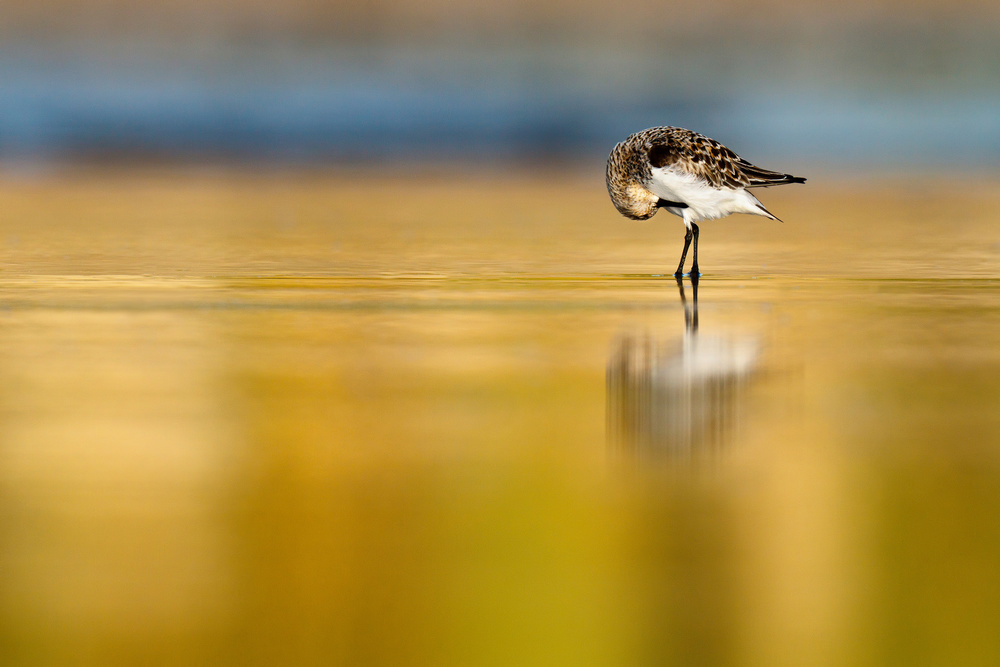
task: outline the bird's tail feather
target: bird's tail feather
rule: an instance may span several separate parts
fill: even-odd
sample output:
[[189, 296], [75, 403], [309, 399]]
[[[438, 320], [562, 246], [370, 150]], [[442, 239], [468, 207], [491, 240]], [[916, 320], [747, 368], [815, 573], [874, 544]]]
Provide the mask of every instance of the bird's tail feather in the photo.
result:
[[773, 214], [769, 211], [762, 205], [758, 202], [757, 206], [761, 213], [759, 214], [772, 220], [778, 221], [783, 223], [783, 220], [782, 220]]
[[744, 212], [765, 217], [775, 221], [782, 222], [779, 218], [766, 209], [760, 201], [750, 193], [746, 192], [749, 201], [747, 201], [748, 206], [744, 209]]

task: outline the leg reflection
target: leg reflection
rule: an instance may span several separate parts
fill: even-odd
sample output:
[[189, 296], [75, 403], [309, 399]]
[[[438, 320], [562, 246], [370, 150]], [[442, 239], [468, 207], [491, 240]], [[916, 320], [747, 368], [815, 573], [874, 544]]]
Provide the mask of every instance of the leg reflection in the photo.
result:
[[704, 452], [717, 451], [724, 446], [738, 420], [739, 398], [757, 359], [757, 345], [754, 339], [699, 334], [698, 277], [692, 275], [689, 298], [683, 279], [677, 281], [685, 322], [684, 333], [670, 338], [659, 338], [646, 331], [623, 334], [614, 342], [607, 367], [607, 416], [609, 443], [617, 449], [643, 455], [665, 455], [684, 459]]
[[689, 333], [696, 333], [698, 329], [698, 290], [699, 276], [692, 275], [690, 279], [692, 286], [692, 299], [693, 305], [689, 305], [686, 296], [682, 277], [675, 277], [678, 285], [680, 295], [680, 299], [684, 309], [685, 317], [685, 330]]

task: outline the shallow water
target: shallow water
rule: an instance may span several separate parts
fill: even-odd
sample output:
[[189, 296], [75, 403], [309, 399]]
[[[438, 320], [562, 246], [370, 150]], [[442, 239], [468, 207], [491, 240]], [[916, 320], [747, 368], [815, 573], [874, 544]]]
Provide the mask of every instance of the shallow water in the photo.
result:
[[684, 236], [676, 218], [633, 224], [616, 216], [598, 175], [420, 173], [386, 180], [371, 174], [162, 172], [13, 176], [0, 183], [0, 472], [0, 635], [9, 663], [133, 662], [309, 664], [679, 664], [706, 663], [819, 664], [994, 663], [1000, 656], [1000, 494], [1000, 185], [989, 181], [941, 184], [819, 182], [760, 195], [785, 224], [740, 217], [703, 225], [698, 287], [669, 277]]

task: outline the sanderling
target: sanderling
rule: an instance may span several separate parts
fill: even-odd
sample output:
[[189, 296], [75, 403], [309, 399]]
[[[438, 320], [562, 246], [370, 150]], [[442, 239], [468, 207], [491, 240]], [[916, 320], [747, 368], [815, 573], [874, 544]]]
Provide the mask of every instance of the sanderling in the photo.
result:
[[752, 188], [805, 182], [805, 178], [759, 168], [748, 162], [717, 141], [692, 131], [676, 127], [655, 127], [631, 135], [613, 148], [608, 159], [606, 175], [608, 191], [617, 210], [626, 217], [639, 220], [650, 219], [661, 207], [681, 217], [687, 229], [681, 259], [675, 276], [681, 276], [689, 246], [694, 242], [694, 255], [690, 274], [698, 277], [698, 221], [721, 218], [734, 213], [747, 213], [778, 220], [748, 190]]

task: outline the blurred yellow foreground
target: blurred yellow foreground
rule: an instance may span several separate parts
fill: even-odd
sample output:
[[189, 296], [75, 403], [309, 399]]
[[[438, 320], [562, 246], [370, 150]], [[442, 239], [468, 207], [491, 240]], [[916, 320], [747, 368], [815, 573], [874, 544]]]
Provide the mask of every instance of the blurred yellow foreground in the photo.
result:
[[670, 279], [684, 236], [679, 219], [662, 214], [645, 224], [623, 220], [608, 203], [601, 175], [514, 174], [164, 171], [10, 175], [0, 182], [0, 634], [4, 664], [533, 665], [751, 664], [770, 665], [998, 664], [1000, 648], [1000, 183], [822, 183], [760, 193], [785, 224], [741, 216], [702, 225], [698, 303], [690, 282]]

